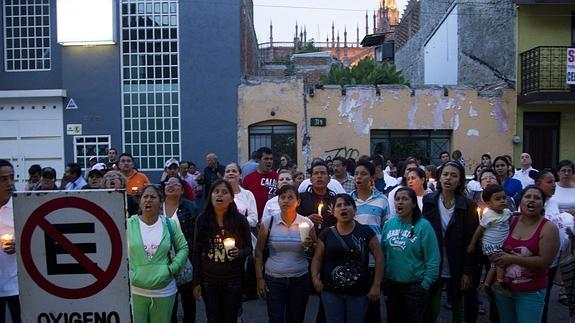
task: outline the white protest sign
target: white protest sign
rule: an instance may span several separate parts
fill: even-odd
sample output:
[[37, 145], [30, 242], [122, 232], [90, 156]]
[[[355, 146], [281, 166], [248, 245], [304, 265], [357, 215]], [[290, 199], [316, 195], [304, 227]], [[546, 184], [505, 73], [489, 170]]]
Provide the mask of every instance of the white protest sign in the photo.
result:
[[130, 322], [130, 295], [128, 271], [128, 261], [125, 219], [125, 196], [123, 192], [107, 190], [84, 190], [80, 191], [25, 192], [14, 193], [14, 211], [20, 295], [20, 301], [23, 305], [22, 322]]

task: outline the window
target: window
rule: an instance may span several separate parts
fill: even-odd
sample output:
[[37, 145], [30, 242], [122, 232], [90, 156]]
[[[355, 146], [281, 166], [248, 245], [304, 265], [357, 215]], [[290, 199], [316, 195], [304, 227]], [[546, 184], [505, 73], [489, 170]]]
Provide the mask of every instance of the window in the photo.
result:
[[268, 147], [272, 149], [274, 153], [274, 169], [279, 168], [279, 162], [281, 154], [288, 154], [291, 158], [293, 163], [297, 165], [296, 124], [261, 124], [249, 126], [249, 149], [250, 153], [257, 150], [262, 147]]
[[162, 170], [165, 160], [173, 157], [180, 160], [181, 141], [180, 136], [180, 104], [178, 36], [178, 0], [121, 0], [121, 19], [122, 29], [121, 34], [123, 117], [123, 133], [124, 151], [131, 153], [141, 168], [147, 170]]
[[110, 135], [103, 135], [99, 136], [74, 136], [74, 158], [75, 162], [82, 166], [82, 168], [87, 169], [89, 160], [92, 157], [96, 157], [99, 163], [100, 162], [106, 163], [108, 160], [107, 156], [107, 152], [110, 147]]
[[27, 71], [50, 70], [51, 59], [50, 42], [50, 0], [37, 0], [33, 1], [13, 0], [4, 0], [3, 10], [4, 22], [4, 41], [5, 71], [9, 72], [20, 71]]
[[443, 151], [450, 151], [450, 146], [451, 130], [371, 130], [371, 151], [375, 154], [380, 154], [387, 158], [393, 158], [399, 160], [403, 160], [409, 156], [415, 156], [420, 159], [423, 165], [436, 164], [440, 164], [439, 154]]

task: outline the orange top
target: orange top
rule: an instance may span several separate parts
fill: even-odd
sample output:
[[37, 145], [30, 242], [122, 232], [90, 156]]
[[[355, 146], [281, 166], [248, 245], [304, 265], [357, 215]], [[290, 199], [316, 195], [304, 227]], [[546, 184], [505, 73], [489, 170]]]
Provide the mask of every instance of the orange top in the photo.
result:
[[149, 178], [148, 180], [147, 176], [142, 173], [135, 171], [133, 175], [129, 177], [126, 187], [127, 194], [132, 195], [136, 195], [140, 194], [142, 190], [145, 185], [150, 183]]

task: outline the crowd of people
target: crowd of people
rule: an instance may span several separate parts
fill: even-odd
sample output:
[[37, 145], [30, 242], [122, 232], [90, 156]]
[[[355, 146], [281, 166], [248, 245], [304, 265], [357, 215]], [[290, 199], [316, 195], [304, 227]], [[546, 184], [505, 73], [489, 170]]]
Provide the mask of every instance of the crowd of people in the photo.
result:
[[[441, 165], [423, 165], [413, 156], [399, 162], [379, 156], [363, 156], [355, 160], [338, 157], [329, 160], [315, 159], [306, 173], [299, 172], [289, 156], [264, 147], [254, 152], [247, 164], [230, 163], [224, 166], [212, 152], [206, 156], [207, 167], [201, 173], [192, 162], [167, 159], [160, 184], [152, 184], [146, 175], [136, 169], [132, 155], [110, 149], [105, 163], [94, 160], [83, 176], [81, 165], [69, 163], [58, 186], [54, 168], [36, 165], [30, 166], [27, 190], [125, 189], [127, 198], [127, 225], [133, 317], [135, 322], [178, 322], [178, 302], [182, 304], [184, 322], [196, 321], [196, 301], [203, 300], [208, 322], [241, 322], [243, 301], [260, 297], [266, 300], [268, 322], [304, 322], [309, 295], [319, 294], [319, 309], [315, 322], [437, 322], [442, 306], [450, 310], [454, 322], [475, 322], [489, 303], [491, 322], [546, 322], [551, 289], [556, 281], [573, 285], [568, 276], [561, 277], [561, 266], [570, 258], [575, 210], [575, 188], [574, 165], [570, 160], [560, 161], [555, 169], [535, 170], [529, 153], [522, 153], [516, 170], [510, 156], [483, 156], [470, 181], [466, 179], [464, 159], [460, 151], [440, 153]], [[8, 161], [0, 160], [0, 232], [3, 236], [0, 263], [0, 322], [7, 306], [15, 323], [20, 321], [14, 239], [4, 239], [4, 235], [14, 235], [11, 195], [14, 190], [14, 169]], [[560, 299], [574, 310], [573, 298]], [[385, 302], [386, 318], [379, 310]], [[448, 300], [441, 304], [444, 291]]]

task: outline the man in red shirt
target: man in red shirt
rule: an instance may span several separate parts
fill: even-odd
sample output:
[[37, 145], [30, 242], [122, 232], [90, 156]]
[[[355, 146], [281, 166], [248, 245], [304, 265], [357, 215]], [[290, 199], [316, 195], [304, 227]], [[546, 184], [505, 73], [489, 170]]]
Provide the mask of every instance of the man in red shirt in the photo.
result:
[[271, 149], [267, 147], [263, 147], [257, 150], [259, 165], [258, 170], [249, 174], [243, 179], [242, 186], [253, 193], [255, 198], [258, 212], [258, 222], [260, 222], [265, 205], [268, 200], [269, 199], [275, 196], [275, 192], [277, 188], [277, 182], [278, 176], [277, 172], [272, 169], [273, 165], [273, 153]]

